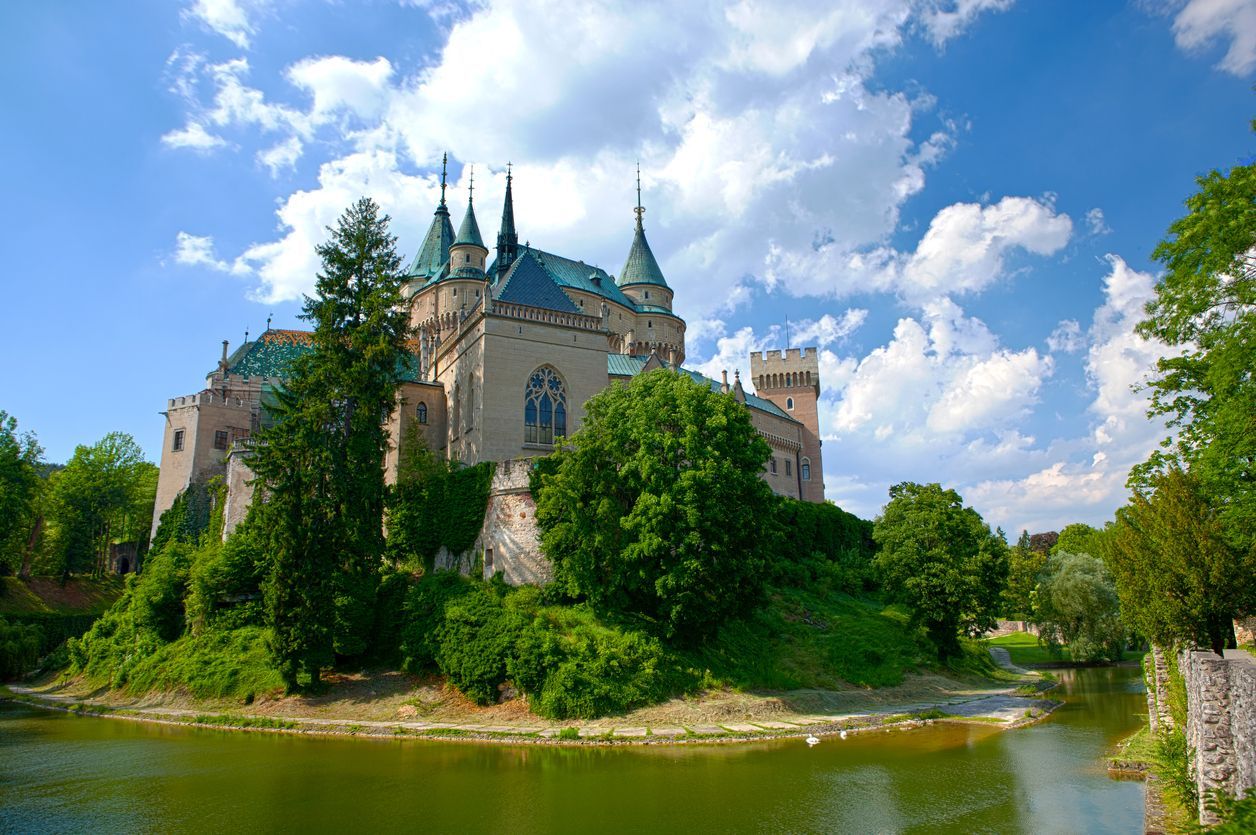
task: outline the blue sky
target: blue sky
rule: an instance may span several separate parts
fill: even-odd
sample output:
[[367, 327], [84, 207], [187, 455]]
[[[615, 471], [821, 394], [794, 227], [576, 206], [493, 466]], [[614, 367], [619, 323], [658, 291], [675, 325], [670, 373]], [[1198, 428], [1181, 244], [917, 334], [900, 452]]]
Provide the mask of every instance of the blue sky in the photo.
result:
[[642, 161], [647, 231], [689, 324], [688, 364], [712, 374], [748, 368], [748, 351], [783, 346], [788, 318], [793, 342], [822, 349], [825, 479], [830, 499], [865, 516], [874, 516], [897, 480], [942, 481], [1010, 532], [1105, 520], [1125, 498], [1124, 476], [1161, 437], [1134, 385], [1163, 351], [1131, 332], [1158, 273], [1148, 257], [1202, 172], [1251, 158], [1256, 7], [1245, 0], [1062, 3], [1039, 0], [863, 0], [859, 2], [621, 3], [263, 0], [191, 0], [114, 5], [8, 4], [4, 7], [3, 223], [6, 255], [1, 407], [37, 434], [54, 462], [112, 430], [128, 431], [157, 459], [165, 398], [198, 390], [222, 347], [266, 326], [298, 327], [299, 295], [312, 286], [321, 231], [357, 196], [369, 193], [392, 215], [401, 252], [412, 255], [435, 206], [440, 153], [450, 152], [453, 213], [461, 216], [469, 166], [475, 165], [480, 227], [495, 234], [507, 160], [513, 161], [519, 233], [539, 246], [619, 271], [631, 240], [634, 163]]

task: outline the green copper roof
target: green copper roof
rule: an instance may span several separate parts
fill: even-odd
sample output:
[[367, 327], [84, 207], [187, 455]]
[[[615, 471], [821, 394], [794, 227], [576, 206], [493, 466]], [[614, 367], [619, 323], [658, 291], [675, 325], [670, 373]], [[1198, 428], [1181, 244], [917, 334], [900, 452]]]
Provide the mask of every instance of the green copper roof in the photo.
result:
[[[299, 357], [313, 351], [312, 332], [293, 330], [269, 329], [253, 341], [247, 342], [234, 352], [228, 360], [228, 373], [244, 377], [260, 377], [284, 380], [289, 376], [292, 364]], [[407, 382], [417, 381], [419, 377], [419, 366], [418, 357], [412, 353], [407, 353], [399, 364], [397, 371], [398, 379]]]
[[522, 255], [512, 265], [494, 292], [494, 298], [499, 302], [519, 304], [570, 313], [582, 312], [560, 288], [549, 271], [542, 264], [535, 252], [525, 249]]
[[487, 249], [484, 245], [473, 208], [473, 204], [469, 201], [464, 217], [458, 230], [454, 245], [470, 244]]
[[650, 284], [664, 287], [668, 287], [658, 263], [650, 248], [645, 236], [640, 216], [638, 216], [633, 242], [626, 262], [618, 278], [619, 287], [637, 284]]
[[[648, 357], [632, 356], [608, 353], [608, 376], [617, 377], [632, 377], [638, 375], [648, 360]], [[770, 401], [745, 391], [747, 406], [794, 422], [798, 421]], [[722, 392], [722, 383], [706, 377], [698, 372], [679, 367], [680, 372], [687, 375], [697, 382], [708, 385], [715, 392]]]
[[449, 249], [455, 238], [447, 207], [442, 200], [436, 211], [432, 222], [418, 254], [406, 274], [407, 278], [414, 279], [436, 277], [449, 260]]

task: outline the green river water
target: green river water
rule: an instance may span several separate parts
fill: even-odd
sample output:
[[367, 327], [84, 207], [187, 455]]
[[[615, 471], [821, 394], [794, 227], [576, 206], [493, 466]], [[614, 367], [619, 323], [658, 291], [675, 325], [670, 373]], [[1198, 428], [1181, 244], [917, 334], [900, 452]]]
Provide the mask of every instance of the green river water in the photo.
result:
[[1141, 833], [1143, 785], [1109, 780], [1102, 761], [1107, 748], [1136, 729], [1145, 707], [1138, 667], [1057, 671], [1062, 684], [1053, 694], [1067, 701], [1048, 721], [1005, 733], [980, 726], [936, 725], [916, 730], [828, 737], [812, 749], [797, 739], [757, 743], [610, 747], [482, 744], [417, 740], [319, 738], [176, 727], [84, 717], [0, 702], [0, 832], [537, 832], [912, 832]]

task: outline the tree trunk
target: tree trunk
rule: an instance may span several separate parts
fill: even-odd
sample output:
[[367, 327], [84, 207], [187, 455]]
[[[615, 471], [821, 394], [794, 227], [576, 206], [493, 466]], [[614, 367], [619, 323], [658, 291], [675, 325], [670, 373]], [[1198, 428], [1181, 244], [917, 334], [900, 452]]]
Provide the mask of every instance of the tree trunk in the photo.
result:
[[27, 579], [31, 576], [31, 572], [35, 548], [44, 525], [44, 518], [42, 514], [36, 516], [30, 535], [28, 538], [19, 575], [22, 579]]

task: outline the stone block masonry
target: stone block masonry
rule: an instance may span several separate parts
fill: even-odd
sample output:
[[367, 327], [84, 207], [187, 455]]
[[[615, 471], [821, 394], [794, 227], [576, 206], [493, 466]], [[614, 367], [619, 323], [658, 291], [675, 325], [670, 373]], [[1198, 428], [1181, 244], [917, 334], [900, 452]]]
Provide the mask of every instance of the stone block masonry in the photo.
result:
[[487, 579], [500, 570], [508, 584], [515, 585], [531, 584], [544, 585], [552, 579], [552, 566], [541, 552], [539, 529], [536, 522], [536, 505], [530, 492], [529, 481], [532, 459], [510, 459], [497, 464], [491, 486], [484, 523], [474, 549], [483, 555], [484, 575]]
[[1217, 823], [1216, 818], [1205, 806], [1209, 793], [1218, 790], [1240, 797], [1252, 792], [1256, 785], [1256, 660], [1245, 650], [1228, 650], [1224, 658], [1211, 652], [1187, 650], [1179, 655], [1179, 665], [1186, 687], [1188, 705], [1186, 734], [1188, 746], [1193, 752], [1193, 772], [1201, 800], [1200, 821], [1205, 824]]

